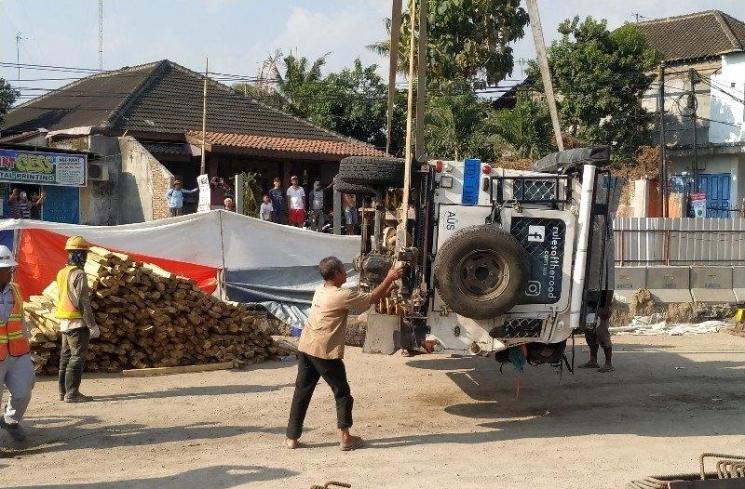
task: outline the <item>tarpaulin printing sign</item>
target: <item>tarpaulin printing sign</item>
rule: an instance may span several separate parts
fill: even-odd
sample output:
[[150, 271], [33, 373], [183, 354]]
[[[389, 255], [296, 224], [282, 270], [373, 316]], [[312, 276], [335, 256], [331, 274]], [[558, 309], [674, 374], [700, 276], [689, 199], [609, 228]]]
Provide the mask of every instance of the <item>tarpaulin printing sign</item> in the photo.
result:
[[9, 149], [0, 149], [0, 182], [29, 183], [48, 185], [73, 186], [81, 187], [86, 185], [87, 156], [74, 154], [40, 152]]

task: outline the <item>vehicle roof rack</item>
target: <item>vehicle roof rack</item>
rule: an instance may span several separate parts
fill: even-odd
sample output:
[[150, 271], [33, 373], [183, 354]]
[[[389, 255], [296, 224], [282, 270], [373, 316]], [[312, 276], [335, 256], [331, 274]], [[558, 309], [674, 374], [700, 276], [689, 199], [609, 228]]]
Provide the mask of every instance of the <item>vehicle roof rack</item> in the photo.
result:
[[532, 169], [539, 172], [552, 173], [561, 171], [565, 173], [569, 172], [578, 168], [585, 164], [594, 164], [599, 167], [603, 167], [608, 165], [610, 161], [610, 148], [607, 146], [592, 146], [590, 147], [576, 148], [552, 153], [533, 163]]

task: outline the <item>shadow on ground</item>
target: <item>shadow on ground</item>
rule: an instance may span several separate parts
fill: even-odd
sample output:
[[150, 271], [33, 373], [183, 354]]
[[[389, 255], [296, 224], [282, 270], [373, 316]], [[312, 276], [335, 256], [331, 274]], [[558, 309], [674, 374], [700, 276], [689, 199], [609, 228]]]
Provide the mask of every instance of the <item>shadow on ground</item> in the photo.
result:
[[280, 390], [289, 387], [293, 387], [294, 383], [288, 383], [279, 385], [211, 385], [180, 387], [163, 390], [148, 392], [136, 392], [121, 394], [99, 396], [95, 396], [95, 402], [139, 400], [161, 399], [168, 398], [190, 396], [216, 396], [246, 394], [252, 394]]
[[264, 433], [278, 435], [285, 433], [285, 427], [233, 426], [207, 422], [197, 422], [186, 425], [153, 428], [146, 425], [133, 423], [106, 425], [97, 416], [67, 416], [63, 417], [28, 417], [26, 427], [29, 443], [9, 445], [4, 457], [26, 456], [42, 453], [65, 452], [72, 450], [89, 448], [94, 445], [99, 449], [106, 449], [118, 447], [135, 447], [174, 442], [190, 442], [190, 446], [198, 446], [204, 441], [233, 437], [249, 433]]
[[[177, 489], [228, 489], [252, 482], [279, 480], [296, 475], [296, 472], [281, 468], [247, 465], [241, 466], [217, 466], [194, 469], [170, 476], [147, 478], [140, 478], [108, 482], [59, 484], [24, 486], [11, 486], [15, 489], [132, 489], [138, 488]], [[282, 483], [277, 483], [278, 488]]]
[[[733, 357], [745, 360], [745, 353], [700, 352], [715, 360], [695, 362], [686, 356], [660, 350], [650, 351], [636, 349], [621, 349], [614, 356], [616, 371], [610, 374], [601, 374], [593, 370], [579, 370], [573, 375], [565, 370], [560, 377], [550, 366], [527, 367], [522, 379], [520, 399], [515, 398], [515, 381], [518, 374], [507, 364], [502, 375], [497, 364], [492, 358], [471, 357], [455, 358], [419, 357], [408, 362], [409, 367], [444, 371], [459, 389], [452, 393], [434, 392], [420, 396], [417, 401], [430, 408], [437, 403], [450, 415], [475, 420], [464, 424], [474, 427], [472, 431], [456, 433], [419, 434], [367, 440], [369, 447], [386, 448], [425, 444], [472, 444], [521, 439], [581, 436], [599, 434], [633, 434], [645, 437], [667, 437], [745, 435], [745, 376], [742, 371], [745, 361], [718, 360]], [[578, 347], [578, 359], [584, 355]]]

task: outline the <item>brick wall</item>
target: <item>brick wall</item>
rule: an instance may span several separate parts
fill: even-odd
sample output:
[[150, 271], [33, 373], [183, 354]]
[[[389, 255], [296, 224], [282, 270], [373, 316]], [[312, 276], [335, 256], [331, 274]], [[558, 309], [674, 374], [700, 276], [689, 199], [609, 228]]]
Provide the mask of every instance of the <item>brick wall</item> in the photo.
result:
[[170, 213], [165, 195], [172, 185], [174, 177], [168, 169], [158, 162], [150, 164], [152, 191], [152, 220], [170, 217]]
[[164, 218], [169, 216], [165, 195], [175, 177], [133, 137], [121, 137], [119, 141], [121, 152], [122, 167], [121, 190], [121, 203], [119, 209], [119, 223], [122, 224], [147, 221]]

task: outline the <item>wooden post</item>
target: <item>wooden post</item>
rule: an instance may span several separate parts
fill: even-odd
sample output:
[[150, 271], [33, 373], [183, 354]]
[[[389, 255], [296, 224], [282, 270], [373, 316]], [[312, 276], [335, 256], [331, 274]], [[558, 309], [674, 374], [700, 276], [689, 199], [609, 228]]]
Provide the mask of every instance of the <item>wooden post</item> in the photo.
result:
[[341, 233], [341, 215], [343, 211], [342, 200], [342, 193], [336, 190], [333, 190], [333, 234], [340, 235]]
[[391, 23], [391, 31], [389, 57], [389, 70], [388, 89], [387, 112], [386, 135], [386, 153], [390, 154], [391, 147], [393, 115], [396, 90], [395, 84], [398, 66], [398, 61], [402, 12], [402, 0], [393, 0]]
[[424, 158], [426, 151], [424, 138], [427, 88], [427, 51], [428, 33], [427, 0], [423, 0], [418, 3], [420, 3], [418, 36], [417, 59], [417, 80], [416, 103], [415, 147], [414, 156], [418, 163]]
[[202, 131], [201, 154], [201, 159], [200, 174], [206, 174], [206, 155], [205, 151], [206, 139], [206, 128], [207, 106], [207, 96], [208, 74], [208, 58], [206, 58], [205, 72], [205, 76], [203, 86], [203, 110]]
[[411, 0], [409, 9], [410, 25], [410, 40], [408, 90], [405, 149], [403, 196], [400, 211], [400, 222], [397, 237], [398, 249], [405, 249], [408, 245], [407, 232], [408, 208], [411, 181], [412, 145], [412, 120], [414, 104], [413, 79], [415, 75], [415, 54], [416, 0]]
[[537, 0], [526, 0], [527, 7], [537, 56], [537, 59], [542, 78], [544, 89], [553, 126], [558, 150], [564, 151], [563, 141], [559, 121], [558, 114], [547, 57], [545, 43], [543, 35], [538, 7]]

